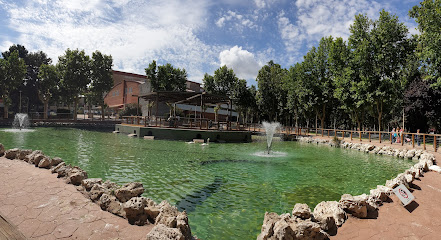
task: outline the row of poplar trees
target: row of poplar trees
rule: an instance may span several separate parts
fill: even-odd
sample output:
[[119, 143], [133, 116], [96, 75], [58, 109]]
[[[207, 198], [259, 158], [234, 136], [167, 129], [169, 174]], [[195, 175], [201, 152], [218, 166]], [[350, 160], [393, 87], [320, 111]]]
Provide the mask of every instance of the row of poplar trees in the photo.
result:
[[290, 125], [326, 128], [332, 127], [343, 128], [367, 128], [382, 130], [387, 126], [402, 126], [403, 118], [407, 119], [406, 128], [415, 131], [419, 129], [426, 132], [430, 127], [441, 128], [441, 47], [441, 0], [433, 1], [422, 1], [410, 11], [409, 15], [417, 20], [419, 35], [410, 36], [408, 28], [397, 17], [384, 10], [380, 12], [378, 19], [371, 19], [364, 15], [356, 15], [353, 23], [350, 27], [350, 36], [346, 42], [341, 38], [323, 37], [317, 47], [312, 47], [300, 62], [286, 69], [271, 61], [260, 69], [256, 79], [257, 89], [253, 86], [247, 88], [245, 81], [237, 78], [232, 70], [224, 66], [218, 69], [213, 76], [206, 74], [203, 80], [207, 92], [230, 95], [234, 100], [238, 110], [245, 116], [249, 114], [259, 121], [265, 120], [281, 122], [286, 125]]

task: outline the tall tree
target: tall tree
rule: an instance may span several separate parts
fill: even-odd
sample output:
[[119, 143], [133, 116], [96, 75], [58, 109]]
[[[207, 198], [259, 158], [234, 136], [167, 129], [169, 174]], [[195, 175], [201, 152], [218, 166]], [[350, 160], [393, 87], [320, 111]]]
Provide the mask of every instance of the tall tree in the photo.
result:
[[375, 112], [378, 121], [379, 129], [381, 129], [382, 123], [383, 113], [394, 104], [394, 100], [397, 99], [397, 95], [403, 92], [400, 81], [400, 72], [406, 62], [407, 57], [410, 53], [410, 46], [408, 36], [408, 31], [405, 25], [399, 22], [398, 17], [382, 10], [379, 19], [374, 21], [369, 20], [365, 15], [357, 15], [354, 23], [350, 28], [351, 35], [349, 39], [350, 47], [354, 55], [354, 59], [357, 63], [355, 69], [357, 76], [360, 80], [359, 85], [360, 91], [365, 91], [367, 100]]
[[39, 96], [44, 105], [44, 119], [47, 119], [48, 109], [49, 102], [54, 94], [57, 92], [60, 81], [60, 77], [57, 68], [53, 65], [49, 65], [43, 64], [40, 66], [40, 70], [38, 74], [38, 81], [39, 85], [38, 90]]
[[441, 0], [422, 0], [419, 5], [415, 6], [410, 10], [409, 15], [417, 21], [418, 25], [418, 29], [420, 33], [419, 38], [423, 50], [419, 56], [424, 60], [425, 66], [424, 66], [427, 70], [428, 75], [427, 76], [436, 86], [441, 87], [441, 28], [438, 26], [441, 26]]
[[283, 94], [283, 90], [282, 85], [283, 79], [287, 73], [287, 70], [282, 68], [280, 65], [275, 63], [272, 60], [269, 62], [259, 70], [256, 80], [258, 85], [258, 89], [257, 98], [260, 111], [267, 116], [268, 120], [273, 121], [278, 121], [281, 112], [280, 109], [286, 106], [286, 94]]
[[152, 87], [153, 91], [185, 91], [186, 89], [187, 74], [185, 69], [175, 68], [169, 63], [165, 64], [167, 65], [157, 66], [155, 59], [153, 60], [145, 70], [147, 77], [151, 82]]
[[113, 60], [111, 55], [103, 55], [100, 51], [96, 51], [92, 54], [91, 67], [91, 86], [90, 90], [93, 96], [96, 101], [101, 107], [101, 116], [104, 121], [105, 104], [104, 101], [104, 94], [110, 91], [113, 85], [113, 81], [111, 69], [113, 64]]
[[204, 76], [203, 82], [205, 90], [209, 93], [233, 97], [235, 89], [237, 85], [239, 80], [233, 70], [224, 65], [216, 70], [215, 71], [213, 76], [206, 73]]
[[85, 54], [84, 50], [80, 51], [78, 49], [74, 50], [67, 49], [64, 55], [60, 56], [57, 66], [62, 80], [62, 84], [67, 93], [64, 94], [71, 96], [74, 101], [74, 120], [78, 119], [77, 118], [77, 111], [80, 94], [82, 94], [86, 91], [87, 87], [90, 83], [90, 61], [89, 57]]
[[4, 106], [4, 117], [6, 120], [9, 116], [8, 115], [9, 107], [11, 103], [10, 93], [17, 88], [22, 84], [26, 74], [26, 66], [23, 59], [19, 57], [18, 51], [14, 51], [5, 59], [0, 59], [0, 93], [3, 100]]

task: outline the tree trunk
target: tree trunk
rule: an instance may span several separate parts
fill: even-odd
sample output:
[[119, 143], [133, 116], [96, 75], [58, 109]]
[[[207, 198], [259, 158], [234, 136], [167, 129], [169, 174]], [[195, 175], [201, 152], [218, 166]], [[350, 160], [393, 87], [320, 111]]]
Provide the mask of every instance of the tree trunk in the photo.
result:
[[324, 129], [325, 115], [326, 117], [325, 113], [326, 105], [325, 103], [322, 108], [322, 114], [320, 118], [321, 122], [321, 128]]
[[8, 107], [5, 102], [4, 100], [4, 119], [8, 119], [9, 115], [8, 117]]
[[73, 118], [75, 122], [77, 119], [77, 115], [78, 101], [79, 100], [77, 96], [76, 95], [74, 102], [74, 109]]
[[383, 104], [381, 100], [379, 101], [377, 101], [377, 106], [378, 118], [378, 122], [379, 126], [378, 127], [378, 131], [381, 131], [381, 120], [382, 116]]
[[102, 120], [106, 119], [105, 118], [105, 105], [104, 101], [102, 102], [101, 103], [101, 112]]
[[44, 117], [42, 118], [47, 119], [48, 117], [48, 113], [47, 115], [48, 109], [49, 100], [47, 99], [43, 101], [44, 105]]

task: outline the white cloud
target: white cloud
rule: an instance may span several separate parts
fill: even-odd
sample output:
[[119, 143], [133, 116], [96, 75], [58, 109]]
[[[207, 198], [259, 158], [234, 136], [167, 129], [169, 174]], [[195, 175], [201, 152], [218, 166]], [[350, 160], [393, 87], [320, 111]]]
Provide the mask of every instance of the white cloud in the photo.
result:
[[[322, 37], [326, 36], [341, 37], [346, 40], [350, 36], [349, 27], [352, 23], [355, 15], [360, 13], [367, 14], [370, 19], [378, 17], [379, 13], [383, 8], [387, 8], [387, 5], [381, 4], [375, 1], [361, 0], [297, 0], [295, 4], [296, 7], [294, 15], [290, 16], [282, 11], [278, 17], [278, 26], [280, 35], [285, 45], [287, 51], [295, 51], [299, 50], [300, 46], [307, 45], [318, 42]], [[294, 20], [289, 20], [291, 16]]]
[[227, 50], [222, 51], [219, 55], [220, 63], [221, 67], [222, 66], [226, 65], [227, 67], [232, 68], [238, 77], [244, 79], [250, 80], [251, 79], [255, 79], [262, 65], [262, 64], [256, 61], [254, 54], [246, 50], [243, 50], [242, 47], [235, 46]]
[[258, 25], [254, 22], [257, 20], [256, 16], [241, 15], [236, 12], [229, 10], [222, 17], [217, 20], [215, 24], [220, 28], [221, 28], [228, 24], [229, 28], [241, 32], [246, 28], [253, 29], [258, 29]]
[[45, 52], [56, 62], [58, 58], [67, 48], [76, 49], [74, 48], [84, 49], [89, 54], [96, 50], [113, 56], [115, 69], [144, 74], [144, 69], [153, 60], [157, 60], [161, 63], [170, 62], [176, 67], [185, 68], [189, 74], [191, 80], [202, 81], [194, 78], [200, 76], [203, 68], [208, 65], [214, 67], [212, 63], [217, 58], [220, 48], [216, 46], [210, 46], [201, 41], [196, 35], [198, 29], [204, 28], [207, 10], [207, 4], [202, 0], [171, 0], [167, 1], [155, 0], [146, 3], [140, 0], [133, 0], [129, 3], [118, 1], [111, 2], [98, 0], [88, 1], [51, 1], [35, 0], [22, 7], [10, 2], [7, 6], [1, 6], [10, 14], [8, 27], [19, 33], [17, 39], [0, 40], [0, 45], [3, 49], [13, 41], [23, 45], [31, 51], [41, 50]]

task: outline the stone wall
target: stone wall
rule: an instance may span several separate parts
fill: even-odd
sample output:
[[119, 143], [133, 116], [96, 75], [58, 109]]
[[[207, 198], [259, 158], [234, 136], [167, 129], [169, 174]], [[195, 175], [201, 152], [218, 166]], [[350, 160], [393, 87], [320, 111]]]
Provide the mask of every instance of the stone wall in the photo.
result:
[[187, 213], [178, 211], [176, 207], [171, 205], [165, 200], [158, 204], [148, 198], [140, 196], [145, 192], [142, 183], [137, 182], [133, 182], [120, 186], [108, 180], [104, 182], [99, 178], [88, 178], [88, 173], [76, 166], [67, 165], [61, 158], [56, 157], [52, 158], [44, 154], [42, 151], [36, 150], [35, 151], [17, 148], [6, 150], [0, 142], [0, 157], [4, 157], [11, 160], [17, 160], [24, 161], [37, 167], [48, 169], [59, 178], [64, 178], [67, 184], [73, 184], [85, 197], [90, 199], [101, 207], [101, 209], [121, 217], [127, 219], [130, 224], [142, 226], [151, 224], [155, 225], [151, 231], [147, 234], [146, 239], [176, 239], [181, 240], [194, 239], [188, 221]]
[[392, 193], [392, 189], [402, 184], [408, 188], [412, 187], [412, 182], [417, 179], [423, 176], [424, 172], [431, 170], [441, 172], [441, 168], [434, 164], [435, 159], [434, 155], [426, 151], [420, 150], [395, 149], [389, 146], [379, 147], [368, 144], [354, 143], [342, 141], [338, 142], [331, 140], [319, 139], [308, 137], [298, 137], [298, 141], [307, 143], [322, 144], [339, 147], [352, 149], [373, 154], [379, 154], [411, 159], [419, 162], [402, 173], [398, 174], [396, 178], [386, 181], [385, 185], [378, 185], [376, 189], [371, 189], [369, 195], [365, 194], [354, 196], [347, 194], [342, 195], [340, 201], [324, 201], [317, 204], [313, 211], [305, 204], [296, 204], [293, 209], [292, 214], [287, 213], [280, 215], [266, 212], [260, 234], [257, 238], [258, 240], [275, 239], [327, 239], [331, 236], [336, 235], [338, 229], [346, 220], [349, 214], [358, 218], [375, 218], [378, 214], [379, 207], [385, 202], [390, 201], [389, 197]]

